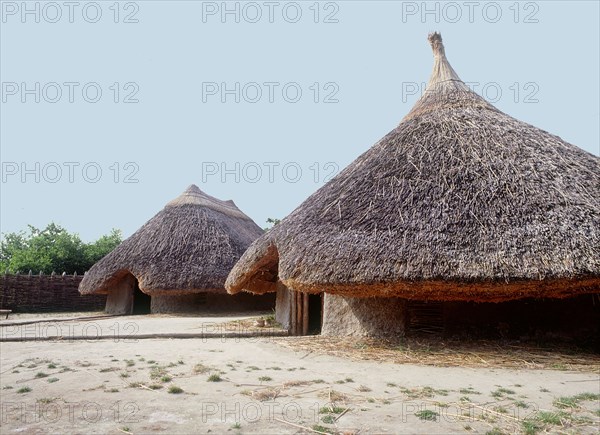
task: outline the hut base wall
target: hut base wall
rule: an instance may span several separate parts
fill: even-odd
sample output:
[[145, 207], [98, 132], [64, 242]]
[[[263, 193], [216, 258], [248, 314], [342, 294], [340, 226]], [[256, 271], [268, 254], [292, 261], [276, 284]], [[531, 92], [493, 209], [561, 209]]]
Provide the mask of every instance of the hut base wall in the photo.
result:
[[154, 295], [151, 299], [151, 313], [189, 313], [226, 312], [265, 311], [272, 310], [275, 305], [275, 294], [255, 295], [247, 293], [241, 293], [234, 295], [215, 293], [194, 293], [196, 294], [178, 295]]
[[275, 320], [285, 329], [289, 330], [291, 326], [291, 293], [289, 289], [281, 284], [278, 284], [276, 295]]
[[395, 337], [404, 335], [405, 325], [406, 300], [398, 298], [350, 298], [324, 293], [324, 299], [322, 335], [337, 336], [360, 336], [383, 337]]
[[106, 313], [116, 315], [127, 315], [132, 314], [135, 282], [135, 278], [130, 275], [118, 283], [107, 295], [105, 310]]

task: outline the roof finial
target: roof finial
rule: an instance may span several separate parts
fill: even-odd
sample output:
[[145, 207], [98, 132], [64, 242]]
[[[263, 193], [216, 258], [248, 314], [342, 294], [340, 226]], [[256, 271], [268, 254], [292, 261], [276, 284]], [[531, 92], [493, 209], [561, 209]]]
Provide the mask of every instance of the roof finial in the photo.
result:
[[442, 37], [440, 33], [438, 32], [433, 32], [428, 34], [428, 40], [430, 43], [435, 57], [441, 56], [445, 56], [444, 46], [442, 41]]

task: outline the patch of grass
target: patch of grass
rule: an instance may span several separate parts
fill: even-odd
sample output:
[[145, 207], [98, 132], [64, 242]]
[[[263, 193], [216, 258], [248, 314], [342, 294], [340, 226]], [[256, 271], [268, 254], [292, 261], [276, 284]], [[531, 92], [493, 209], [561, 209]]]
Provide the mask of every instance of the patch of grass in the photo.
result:
[[400, 387], [400, 392], [407, 394], [408, 397], [412, 399], [419, 398], [431, 398], [437, 395], [448, 396], [448, 390], [437, 390], [431, 387], [427, 386], [426, 387], [418, 388], [408, 389], [404, 387]]
[[9, 389], [13, 389], [13, 387], [9, 385], [4, 386], [2, 389], [5, 390]]
[[177, 386], [173, 385], [169, 387], [168, 392], [170, 394], [180, 394], [184, 392], [184, 390]]
[[144, 357], [140, 357], [138, 360], [141, 362], [145, 361], [145, 358]]
[[355, 381], [352, 378], [348, 377], [347, 377], [343, 380], [346, 380], [344, 381], [348, 383], [352, 383]]
[[459, 401], [464, 402], [471, 402], [471, 399], [470, 398], [466, 396], [463, 396], [459, 398]]
[[249, 371], [253, 371], [262, 370], [259, 367], [255, 366], [248, 366], [247, 369]]
[[561, 420], [567, 416], [564, 412], [554, 412], [540, 411], [537, 416], [536, 419], [544, 423], [554, 425], [561, 425]]
[[232, 424], [232, 428], [235, 429], [239, 429], [241, 428], [241, 424], [238, 422], [236, 422], [233, 426]]
[[19, 388], [16, 392], [20, 394], [31, 392], [33, 390], [30, 387], [26, 386], [24, 387]]
[[272, 366], [274, 367], [270, 367], [266, 368], [269, 369], [277, 371], [281, 370], [281, 368], [277, 366]]
[[501, 430], [497, 428], [493, 428], [492, 430], [486, 432], [485, 435], [505, 435], [505, 433], [501, 431]]
[[51, 403], [57, 399], [54, 398], [39, 398], [41, 399], [37, 399], [38, 404], [39, 403], [46, 404]]
[[600, 409], [598, 409], [594, 411], [593, 414], [599, 417], [600, 417]]
[[153, 390], [163, 389], [163, 385], [159, 384], [152, 384], [148, 386], [150, 387], [149, 388]]
[[107, 390], [104, 391], [110, 393], [115, 393], [120, 391], [116, 388], [111, 388]]
[[193, 369], [193, 372], [197, 374], [202, 374], [210, 372], [212, 369], [212, 368], [200, 363], [199, 363], [195, 365]]
[[329, 414], [322, 417], [321, 421], [324, 423], [328, 424], [332, 424], [335, 422], [335, 418], [331, 415]]
[[168, 373], [165, 368], [156, 366], [150, 368], [150, 373], [149, 375], [151, 379], [158, 379], [168, 375]]
[[551, 391], [545, 388], [540, 388], [539, 392], [540, 391], [541, 392], [545, 392], [547, 393]]
[[501, 397], [505, 395], [508, 395], [515, 394], [515, 391], [513, 390], [501, 387], [499, 388], [493, 392], [492, 391], [492, 396], [495, 397]]
[[180, 359], [176, 362], [180, 365], [184, 365], [185, 364], [183, 360], [181, 359]]
[[51, 364], [48, 364], [47, 368], [50, 369], [55, 369], [57, 366], [53, 363], [49, 363]]
[[554, 406], [560, 409], [571, 408], [579, 408], [579, 403], [582, 401], [596, 401], [600, 400], [600, 394], [590, 393], [582, 393], [574, 396], [560, 397], [552, 402]]
[[147, 364], [156, 364], [158, 363], [154, 360], [149, 360], [148, 359]]
[[38, 372], [37, 374], [36, 372], [35, 378], [44, 378], [49, 376], [49, 375], [43, 372]]
[[521, 427], [523, 427], [523, 433], [525, 433], [525, 435], [534, 435], [540, 431], [541, 429], [542, 431], [542, 426], [534, 421], [529, 420], [525, 420], [521, 422]]
[[121, 374], [120, 372], [120, 377], [122, 378], [126, 378], [130, 377], [130, 374], [126, 372], [122, 372]]
[[434, 411], [430, 410], [423, 410], [416, 412], [414, 415], [418, 417], [420, 420], [433, 421], [437, 421], [438, 413]]
[[396, 387], [397, 385], [397, 384], [389, 382], [390, 383], [385, 384], [389, 387]]
[[600, 399], [600, 394], [594, 393], [582, 393], [575, 396], [575, 397], [577, 401], [599, 401]]
[[372, 391], [369, 387], [362, 385], [360, 385], [357, 389], [357, 391], [362, 392], [368, 392]]
[[370, 403], [374, 403], [375, 401], [375, 399], [370, 397], [371, 398], [369, 398], [366, 400]]
[[469, 395], [479, 395], [481, 394], [479, 391], [475, 390], [471, 387], [467, 387], [469, 388], [463, 388], [458, 391], [462, 394]]
[[58, 379], [60, 378], [52, 377], [50, 378], [48, 378], [47, 381], [49, 383], [54, 383], [60, 380]]
[[215, 374], [211, 374], [207, 379], [208, 382], [220, 382], [223, 380], [220, 376], [219, 374], [213, 373]]
[[132, 382], [128, 384], [128, 387], [131, 388], [139, 388], [142, 384], [139, 382]]
[[319, 413], [322, 414], [327, 414], [331, 413], [336, 414], [340, 414], [346, 410], [346, 408], [344, 408], [336, 406], [324, 406], [319, 409]]
[[101, 373], [111, 372], [115, 370], [114, 368], [110, 367], [108, 368], [104, 368], [99, 370], [100, 374]]
[[558, 408], [562, 409], [567, 408], [576, 408], [578, 407], [576, 398], [574, 397], [558, 397], [560, 398], [553, 400], [552, 404]]
[[259, 381], [264, 382], [272, 381], [273, 379], [271, 377], [267, 376], [262, 376], [258, 378]]
[[165, 375], [160, 378], [161, 382], [166, 383], [171, 381], [172, 379], [172, 377], [168, 375]]
[[529, 405], [526, 403], [522, 401], [518, 401], [514, 402], [514, 405], [519, 408], [523, 408], [524, 409], [529, 408]]
[[127, 367], [131, 367], [135, 365], [136, 364], [134, 360], [126, 360], [128, 359], [124, 360], [124, 363], [125, 361]]
[[316, 380], [312, 380], [311, 382], [317, 384], [324, 383], [326, 382], [322, 379], [314, 379]]

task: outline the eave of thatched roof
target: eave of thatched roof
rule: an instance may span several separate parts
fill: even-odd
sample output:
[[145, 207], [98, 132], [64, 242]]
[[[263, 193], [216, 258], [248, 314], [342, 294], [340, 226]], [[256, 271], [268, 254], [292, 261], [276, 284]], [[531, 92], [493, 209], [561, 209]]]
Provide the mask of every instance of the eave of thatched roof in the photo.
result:
[[231, 201], [222, 201], [204, 193], [193, 184], [114, 250], [94, 265], [85, 275], [79, 287], [81, 294], [105, 293], [126, 275], [131, 274], [137, 278], [141, 290], [149, 294], [177, 294], [195, 292], [225, 292], [224, 282], [232, 266], [246, 249], [263, 231]]
[[225, 284], [229, 292], [262, 291], [255, 283], [270, 275], [292, 288], [307, 292], [328, 292], [350, 296], [395, 296], [413, 298], [453, 300], [504, 300], [525, 297], [556, 297], [600, 291], [600, 159], [549, 133], [504, 114], [468, 88], [447, 61], [440, 34], [434, 33], [428, 37], [434, 51], [434, 70], [425, 93], [398, 126], [305, 201], [285, 219], [253, 243], [232, 270]]

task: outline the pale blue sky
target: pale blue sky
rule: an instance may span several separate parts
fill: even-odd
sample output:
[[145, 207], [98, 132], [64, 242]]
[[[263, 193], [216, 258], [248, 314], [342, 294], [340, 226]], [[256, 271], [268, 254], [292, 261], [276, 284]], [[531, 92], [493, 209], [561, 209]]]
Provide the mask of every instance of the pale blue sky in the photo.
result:
[[[436, 29], [443, 35], [447, 56], [460, 77], [510, 115], [540, 127], [596, 155], [600, 155], [599, 121], [599, 3], [595, 1], [478, 2], [470, 12], [464, 2], [429, 2], [424, 12], [421, 2], [359, 1], [275, 3], [272, 19], [264, 2], [227, 3], [231, 9], [239, 8], [239, 24], [234, 14], [220, 15], [221, 2], [167, 1], [121, 2], [118, 17], [112, 1], [98, 2], [102, 15], [95, 24], [97, 8], [81, 1], [69, 18], [69, 9], [27, 2], [33, 12], [22, 16], [21, 2], [3, 2], [0, 37], [2, 94], [0, 135], [2, 165], [0, 231], [10, 232], [55, 221], [91, 241], [116, 226], [128, 236], [192, 183], [220, 199], [231, 199], [262, 227], [267, 217], [284, 217], [323, 184], [326, 175], [343, 168], [398, 124], [418, 98], [417, 88], [429, 78], [433, 58], [425, 36]], [[226, 102], [221, 103], [221, 83], [232, 89], [240, 82], [239, 104], [235, 94], [225, 94]], [[86, 84], [87, 99], [94, 99], [98, 86], [103, 92], [97, 104], [84, 101], [82, 90]], [[137, 104], [121, 102], [134, 91]], [[303, 92], [298, 102], [292, 101], [298, 88]], [[34, 93], [21, 95], [23, 84]], [[123, 182], [127, 174], [138, 183]], [[116, 104], [114, 82], [120, 89]], [[73, 102], [69, 102], [69, 89], [74, 89]], [[127, 16], [138, 23], [123, 23]], [[269, 89], [275, 90], [270, 103]], [[338, 102], [324, 103], [325, 97]]]

